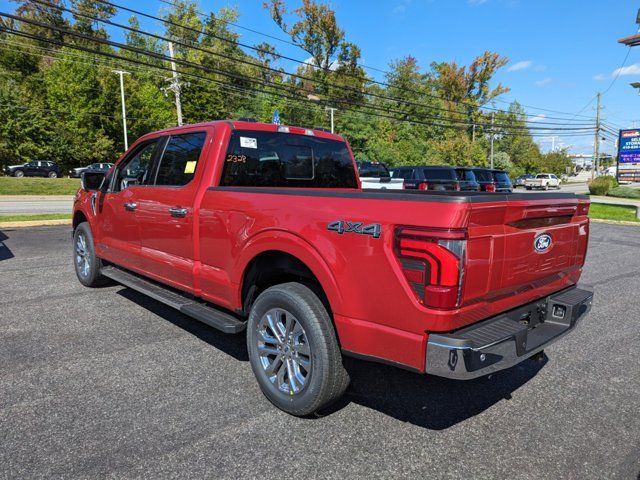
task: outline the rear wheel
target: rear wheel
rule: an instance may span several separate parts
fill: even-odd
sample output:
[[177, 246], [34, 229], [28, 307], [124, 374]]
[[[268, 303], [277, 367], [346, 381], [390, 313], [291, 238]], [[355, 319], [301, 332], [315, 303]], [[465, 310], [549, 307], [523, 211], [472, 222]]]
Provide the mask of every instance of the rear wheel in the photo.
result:
[[52, 171], [48, 173], [48, 177], [52, 179], [54, 179], [58, 177], [58, 174], [56, 172]]
[[330, 404], [342, 395], [349, 383], [348, 375], [342, 364], [340, 349], [330, 317], [320, 299], [307, 287], [298, 283], [286, 283], [272, 287], [261, 293], [252, 307], [247, 326], [247, 345], [251, 366], [261, 389], [270, 402], [283, 411], [298, 416], [308, 415]]
[[22, 170], [16, 170], [13, 175], [15, 177], [16, 177], [20, 178], [24, 176], [24, 171]]
[[88, 287], [96, 287], [104, 284], [108, 282], [107, 278], [101, 275], [102, 261], [95, 254], [92, 232], [88, 223], [84, 222], [78, 225], [74, 232], [73, 243], [74, 241], [74, 249], [73, 254], [75, 271], [80, 283]]

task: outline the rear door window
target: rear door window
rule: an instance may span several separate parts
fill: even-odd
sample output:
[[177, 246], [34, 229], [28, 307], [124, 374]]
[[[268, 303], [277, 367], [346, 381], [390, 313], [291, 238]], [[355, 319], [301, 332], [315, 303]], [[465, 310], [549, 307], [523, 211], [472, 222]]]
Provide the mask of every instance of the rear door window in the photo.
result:
[[235, 130], [232, 134], [225, 158], [221, 182], [223, 186], [297, 187], [320, 188], [357, 188], [357, 181], [353, 162], [346, 143], [312, 136], [273, 132]]
[[206, 136], [206, 132], [199, 132], [170, 136], [159, 163], [155, 184], [157, 186], [182, 186], [187, 184], [193, 179]]

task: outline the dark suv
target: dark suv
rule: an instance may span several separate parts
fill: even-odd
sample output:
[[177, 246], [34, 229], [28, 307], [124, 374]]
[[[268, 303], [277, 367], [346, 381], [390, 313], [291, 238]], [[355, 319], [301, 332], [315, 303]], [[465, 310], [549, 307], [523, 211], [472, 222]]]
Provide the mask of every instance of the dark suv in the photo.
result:
[[61, 176], [61, 171], [59, 167], [55, 162], [49, 161], [38, 161], [34, 160], [22, 165], [16, 165], [5, 167], [5, 173], [10, 176], [18, 177], [29, 176], [39, 176], [53, 178], [57, 178]]
[[485, 168], [474, 168], [473, 170], [477, 180], [479, 182], [481, 191], [507, 193], [512, 192], [513, 188], [511, 181], [508, 175], [505, 171], [501, 170]]
[[404, 179], [404, 188], [411, 189], [441, 191], [458, 191], [462, 188], [456, 172], [453, 167], [445, 166], [411, 166], [409, 167], [398, 167], [393, 169], [392, 174], [392, 178], [400, 178]]
[[480, 191], [480, 186], [471, 167], [454, 167], [460, 186], [460, 191]]

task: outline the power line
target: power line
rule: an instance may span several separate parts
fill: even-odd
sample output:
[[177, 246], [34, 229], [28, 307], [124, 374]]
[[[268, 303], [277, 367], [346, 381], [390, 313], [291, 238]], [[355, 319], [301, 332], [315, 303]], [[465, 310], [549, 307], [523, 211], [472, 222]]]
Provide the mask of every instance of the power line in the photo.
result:
[[[161, 22], [167, 25], [171, 25], [181, 29], [216, 39], [228, 43], [239, 46], [258, 52], [266, 54], [272, 54], [269, 51], [234, 40], [229, 39], [203, 30], [179, 24], [175, 22], [127, 7], [122, 6], [107, 0], [95, 0], [100, 3], [157, 21]], [[366, 79], [366, 82], [376, 84], [385, 87], [398, 88], [398, 90], [415, 94], [419, 96], [425, 96], [441, 100], [447, 100], [437, 95], [427, 93], [412, 89], [395, 87], [385, 82], [378, 81], [373, 79]], [[307, 61], [297, 59], [283, 55], [278, 54], [277, 57], [303, 65], [308, 65]], [[450, 101], [456, 104], [470, 106], [474, 108], [478, 108], [477, 104], [463, 101]], [[486, 110], [506, 113], [510, 113], [506, 110], [491, 107], [481, 106]], [[362, 81], [362, 77], [346, 72], [342, 72], [343, 75]], [[430, 106], [422, 104], [418, 104], [429, 109]], [[335, 73], [335, 72], [329, 69], [329, 73]], [[33, 0], [43, 3], [41, 0]], [[452, 113], [462, 113], [454, 111]]]
[[[108, 20], [95, 17], [41, 0], [32, 0], [32, 1], [98, 22], [99, 22], [129, 31], [144, 35], [167, 42], [172, 42], [185, 48], [188, 48], [215, 56], [250, 65], [250, 66], [280, 74], [285, 74], [290, 77], [321, 84], [327, 87], [335, 87], [337, 86], [324, 80], [320, 80], [294, 73], [290, 73], [261, 64], [259, 62], [247, 60], [228, 55], [195, 45], [190, 45], [184, 42], [124, 25]], [[343, 90], [347, 90], [356, 94], [387, 100], [393, 101], [400, 104], [417, 106], [429, 110], [445, 111], [459, 115], [463, 114], [462, 112], [432, 105], [428, 105], [379, 94], [372, 92], [363, 92], [359, 89], [343, 85], [338, 87]], [[236, 45], [236, 42], [222, 37], [212, 35], [190, 27], [180, 27], [186, 29], [195, 31]], [[560, 125], [562, 124], [545, 121], [535, 121], [536, 124], [553, 125]], [[423, 114], [424, 118], [428, 118], [441, 121], [441, 117]], [[104, 3], [115, 6], [117, 5], [101, 0]], [[126, 7], [119, 7], [126, 10], [135, 11]], [[170, 24], [174, 23], [167, 20], [159, 19]], [[140, 11], [136, 13], [146, 15]], [[398, 112], [396, 113], [407, 114], [404, 112]], [[226, 74], [218, 71], [218, 74]], [[580, 124], [576, 126], [582, 126], [585, 124]]]
[[[68, 29], [0, 12], [0, 16], [4, 16], [21, 22], [55, 30], [79, 38], [129, 51], [164, 61], [171, 61], [170, 57], [162, 54], [134, 47], [109, 40], [87, 35]], [[282, 92], [281, 84], [277, 85], [267, 81], [248, 78], [181, 59], [173, 59], [178, 63], [196, 70], [219, 74], [239, 81], [253, 83], [272, 88], [277, 91]], [[395, 110], [374, 105], [361, 105], [345, 99], [334, 99], [333, 103], [352, 105], [367, 109], [395, 113], [407, 117], [406, 112]], [[412, 120], [413, 123], [439, 127], [443, 127], [456, 125], [470, 127], [468, 122], [436, 118], [440, 121], [446, 122], [446, 124]], [[548, 130], [548, 127], [528, 127], [524, 125], [501, 125], [495, 126], [517, 130]], [[568, 131], [581, 131], [588, 127], [573, 127], [560, 129]], [[398, 120], [402, 119], [388, 115], [377, 113], [376, 116]], [[61, 42], [62, 45], [72, 48], [80, 48], [76, 45], [72, 45]], [[91, 53], [101, 54], [105, 53], [90, 49]], [[280, 97], [287, 98], [292, 96], [280, 93]], [[476, 122], [475, 124], [481, 126], [488, 126], [488, 124]], [[38, 37], [38, 40], [48, 42], [51, 40]], [[122, 60], [122, 57], [106, 54]], [[261, 92], [253, 88], [246, 87], [251, 90]], [[350, 110], [343, 105], [343, 109]], [[424, 114], [425, 119], [430, 117]]]

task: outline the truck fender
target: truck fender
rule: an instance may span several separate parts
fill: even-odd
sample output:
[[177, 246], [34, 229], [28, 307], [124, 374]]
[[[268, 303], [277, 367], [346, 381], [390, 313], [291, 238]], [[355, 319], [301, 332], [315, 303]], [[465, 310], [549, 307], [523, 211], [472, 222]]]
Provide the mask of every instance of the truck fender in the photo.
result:
[[232, 273], [231, 281], [238, 286], [237, 291], [237, 304], [241, 306], [241, 293], [244, 274], [250, 262], [261, 253], [272, 251], [279, 251], [291, 255], [306, 265], [318, 280], [329, 301], [333, 313], [340, 313], [343, 301], [342, 296], [334, 275], [329, 265], [312, 244], [300, 237], [287, 231], [275, 229], [269, 229], [252, 236], [245, 244], [236, 259]]

